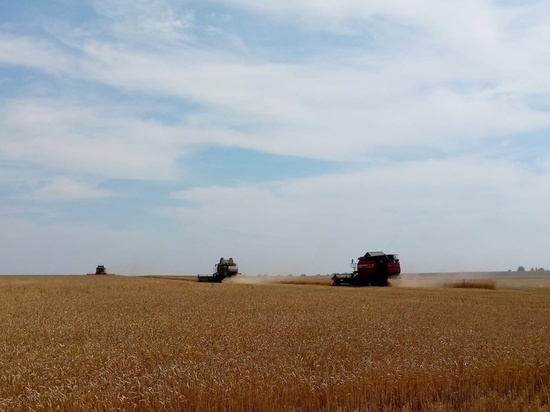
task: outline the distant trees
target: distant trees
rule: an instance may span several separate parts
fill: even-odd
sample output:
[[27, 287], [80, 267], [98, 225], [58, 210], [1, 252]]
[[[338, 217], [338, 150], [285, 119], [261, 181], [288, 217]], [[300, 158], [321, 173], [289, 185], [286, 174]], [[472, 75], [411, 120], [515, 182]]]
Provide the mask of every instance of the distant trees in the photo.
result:
[[[529, 270], [531, 272], [538, 271], [536, 272], [545, 271], [547, 270], [541, 267], [533, 267]], [[524, 266], [520, 266], [517, 268], [517, 272], [525, 272], [526, 270]]]

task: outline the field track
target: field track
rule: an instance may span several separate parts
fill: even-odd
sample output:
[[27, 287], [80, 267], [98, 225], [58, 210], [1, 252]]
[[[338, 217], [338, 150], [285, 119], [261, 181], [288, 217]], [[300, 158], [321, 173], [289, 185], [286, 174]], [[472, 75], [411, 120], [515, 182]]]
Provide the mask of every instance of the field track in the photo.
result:
[[0, 411], [174, 410], [221, 411], [447, 411], [451, 410], [498, 411], [550, 411], [550, 276], [521, 277], [510, 275], [492, 277], [495, 287], [450, 287], [468, 278], [461, 275], [427, 282], [420, 274], [421, 283], [403, 278], [388, 288], [338, 288], [326, 286], [326, 277], [278, 277], [267, 279], [243, 279], [220, 284], [201, 284], [170, 277], [81, 276], [0, 276]]

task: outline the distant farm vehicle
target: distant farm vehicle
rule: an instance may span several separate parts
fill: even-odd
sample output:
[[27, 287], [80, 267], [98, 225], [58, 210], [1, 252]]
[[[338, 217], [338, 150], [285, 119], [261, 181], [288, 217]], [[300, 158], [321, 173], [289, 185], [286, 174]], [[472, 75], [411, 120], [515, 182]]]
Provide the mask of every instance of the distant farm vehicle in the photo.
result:
[[200, 282], [220, 283], [226, 278], [233, 277], [239, 275], [238, 269], [237, 265], [232, 258], [224, 259], [226, 258], [221, 257], [219, 263], [216, 263], [214, 273], [211, 275], [197, 275], [197, 281]]
[[401, 273], [400, 262], [396, 254], [387, 254], [378, 251], [376, 252], [368, 252], [363, 256], [358, 258], [356, 265], [352, 260], [351, 264], [353, 271], [352, 273], [335, 273], [332, 277], [332, 286], [388, 286], [390, 278], [398, 277]]
[[98, 265], [96, 268], [95, 273], [88, 273], [88, 275], [113, 275], [112, 273], [108, 273], [106, 267], [103, 265]]

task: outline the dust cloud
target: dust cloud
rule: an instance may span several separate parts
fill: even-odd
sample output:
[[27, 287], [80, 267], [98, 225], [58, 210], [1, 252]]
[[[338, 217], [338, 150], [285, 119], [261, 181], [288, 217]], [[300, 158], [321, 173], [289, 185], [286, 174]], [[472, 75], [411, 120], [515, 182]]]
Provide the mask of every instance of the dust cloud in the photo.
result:
[[250, 276], [244, 276], [241, 275], [229, 277], [223, 280], [223, 283], [232, 284], [272, 284], [277, 283], [277, 279], [274, 277]]

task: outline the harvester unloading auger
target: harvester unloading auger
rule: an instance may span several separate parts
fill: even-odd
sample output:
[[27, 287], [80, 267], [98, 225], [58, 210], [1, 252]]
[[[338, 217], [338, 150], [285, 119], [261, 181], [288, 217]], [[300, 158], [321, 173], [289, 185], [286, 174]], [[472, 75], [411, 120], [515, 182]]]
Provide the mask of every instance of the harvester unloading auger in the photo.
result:
[[352, 259], [351, 265], [353, 269], [353, 273], [337, 273], [332, 275], [332, 286], [388, 286], [390, 278], [398, 277], [401, 271], [399, 259], [396, 254], [386, 254], [383, 252], [367, 252], [364, 256], [360, 257], [355, 265]]
[[197, 275], [197, 281], [202, 282], [221, 283], [224, 279], [235, 276], [239, 274], [237, 265], [232, 258], [224, 259], [226, 258], [221, 257], [219, 262], [215, 266], [215, 272], [211, 275]]

